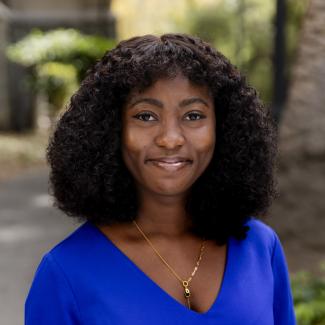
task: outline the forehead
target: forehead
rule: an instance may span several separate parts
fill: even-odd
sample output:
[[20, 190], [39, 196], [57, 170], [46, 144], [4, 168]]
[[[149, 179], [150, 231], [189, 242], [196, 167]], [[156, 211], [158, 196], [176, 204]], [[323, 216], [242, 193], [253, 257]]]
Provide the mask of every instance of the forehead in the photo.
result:
[[179, 74], [174, 77], [164, 78], [160, 78], [144, 89], [140, 90], [135, 90], [131, 92], [129, 96], [128, 101], [133, 100], [136, 98], [147, 96], [153, 97], [172, 96], [175, 98], [181, 98], [193, 96], [202, 97], [208, 100], [212, 100], [212, 95], [208, 86], [206, 85], [199, 85], [190, 81], [188, 78], [180, 74]]

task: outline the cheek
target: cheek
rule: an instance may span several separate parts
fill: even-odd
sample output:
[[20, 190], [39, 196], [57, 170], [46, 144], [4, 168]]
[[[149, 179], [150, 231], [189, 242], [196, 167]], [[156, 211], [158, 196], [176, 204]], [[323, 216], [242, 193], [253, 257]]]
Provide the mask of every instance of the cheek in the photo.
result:
[[207, 127], [201, 130], [200, 131], [193, 140], [194, 141], [197, 152], [205, 156], [210, 156], [212, 157], [214, 151], [215, 143], [215, 128], [212, 126], [207, 126]]
[[137, 138], [132, 131], [128, 130], [123, 132], [122, 141], [122, 148], [125, 153], [130, 152], [137, 151]]
[[138, 147], [137, 143], [136, 138], [132, 132], [129, 130], [123, 132], [122, 141], [122, 150], [123, 158], [128, 167], [129, 167], [129, 160], [132, 160], [132, 158], [138, 151]]
[[145, 142], [145, 138], [142, 137], [141, 134], [132, 128], [126, 128], [122, 134], [122, 153], [123, 159], [128, 169], [131, 170], [135, 169], [138, 164], [144, 161], [144, 157], [143, 156], [147, 146]]

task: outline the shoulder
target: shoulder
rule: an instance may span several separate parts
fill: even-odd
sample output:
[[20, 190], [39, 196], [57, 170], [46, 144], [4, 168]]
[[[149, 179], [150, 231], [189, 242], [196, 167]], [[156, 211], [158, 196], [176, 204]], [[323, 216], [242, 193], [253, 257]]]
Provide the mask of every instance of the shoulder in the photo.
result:
[[78, 247], [83, 246], [82, 244], [86, 241], [88, 241], [89, 237], [91, 234], [89, 230], [89, 226], [87, 221], [76, 228], [76, 229], [65, 238], [48, 251], [48, 254], [55, 256], [67, 253], [72, 250], [74, 250]]
[[27, 297], [25, 303], [25, 312], [26, 324], [71, 324], [80, 323], [81, 316], [78, 298], [79, 293], [78, 286], [75, 281], [78, 268], [83, 267], [81, 255], [78, 251], [78, 246], [84, 235], [83, 225], [69, 236], [44, 255], [36, 271]]
[[276, 232], [272, 229], [273, 228], [262, 221], [252, 217], [246, 224], [249, 228], [247, 235], [247, 239], [251, 241], [255, 241], [259, 243], [263, 243], [267, 245], [274, 245], [274, 242], [277, 238]]
[[95, 226], [88, 222], [84, 222], [79, 227], [63, 240], [57, 244], [50, 250], [44, 256], [45, 261], [55, 264], [64, 270], [73, 270], [77, 268], [81, 268], [88, 263], [90, 263], [97, 258], [96, 251], [102, 251], [103, 242], [100, 237], [99, 231], [96, 231]]
[[247, 232], [247, 237], [240, 242], [236, 240], [235, 245], [236, 245], [251, 254], [256, 255], [261, 258], [265, 258], [269, 259], [272, 258], [274, 250], [276, 246], [279, 241], [278, 237], [275, 231], [268, 225], [260, 220], [253, 217], [244, 225], [248, 226], [249, 230]]

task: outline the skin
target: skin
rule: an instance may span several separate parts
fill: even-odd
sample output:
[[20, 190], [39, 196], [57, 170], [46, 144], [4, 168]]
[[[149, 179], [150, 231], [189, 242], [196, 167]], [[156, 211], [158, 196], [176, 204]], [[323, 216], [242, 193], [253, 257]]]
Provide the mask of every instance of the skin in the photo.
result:
[[[192, 185], [203, 172], [211, 161], [215, 144], [215, 117], [213, 99], [206, 87], [200, 87], [192, 84], [185, 78], [180, 75], [175, 78], [158, 80], [153, 86], [141, 93], [133, 93], [124, 110], [123, 121], [122, 151], [124, 160], [128, 169], [136, 180], [140, 204], [138, 221], [149, 230], [149, 222], [153, 231], [159, 227], [159, 231], [167, 235], [174, 234], [179, 234], [186, 231], [187, 217], [184, 208], [185, 199]], [[191, 163], [176, 171], [166, 170], [147, 160], [156, 158], [179, 156], [190, 159]], [[161, 211], [160, 215], [154, 212]]]
[[[185, 201], [192, 185], [200, 177], [211, 161], [215, 145], [215, 116], [213, 99], [207, 87], [195, 85], [181, 74], [172, 79], [161, 79], [142, 92], [132, 92], [123, 110], [122, 154], [125, 164], [135, 179], [139, 201], [139, 210], [136, 219], [137, 223], [161, 254], [181, 277], [187, 279], [192, 272], [203, 240], [189, 233], [189, 219], [184, 207]], [[149, 277], [174, 299], [180, 303], [185, 304], [182, 287], [172, 273], [165, 267], [133, 224], [134, 223], [121, 225], [101, 226], [102, 232]], [[205, 252], [198, 270], [191, 282], [191, 299], [192, 309], [198, 312], [206, 312], [215, 300], [221, 285], [226, 259], [226, 246], [221, 247], [208, 240], [205, 245]], [[162, 163], [162, 161], [171, 157], [184, 157], [187, 161], [177, 165]]]

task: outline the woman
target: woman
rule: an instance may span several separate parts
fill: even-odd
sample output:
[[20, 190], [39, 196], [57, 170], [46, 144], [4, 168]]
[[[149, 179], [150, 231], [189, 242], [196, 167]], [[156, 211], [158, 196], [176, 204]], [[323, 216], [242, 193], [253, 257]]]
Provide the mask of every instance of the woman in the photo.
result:
[[149, 35], [124, 41], [102, 58], [88, 74], [77, 93], [72, 97], [70, 105], [59, 121], [49, 144], [47, 157], [51, 168], [50, 180], [57, 207], [69, 215], [86, 221], [76, 231], [46, 254], [37, 271], [26, 302], [26, 324], [223, 324], [295, 324], [295, 320], [286, 264], [280, 242], [274, 231], [255, 217], [265, 214], [275, 194], [273, 174], [275, 151], [275, 134], [270, 114], [260, 102], [254, 89], [248, 86], [244, 78], [226, 58], [202, 40], [187, 35], [167, 34], [160, 37]]

